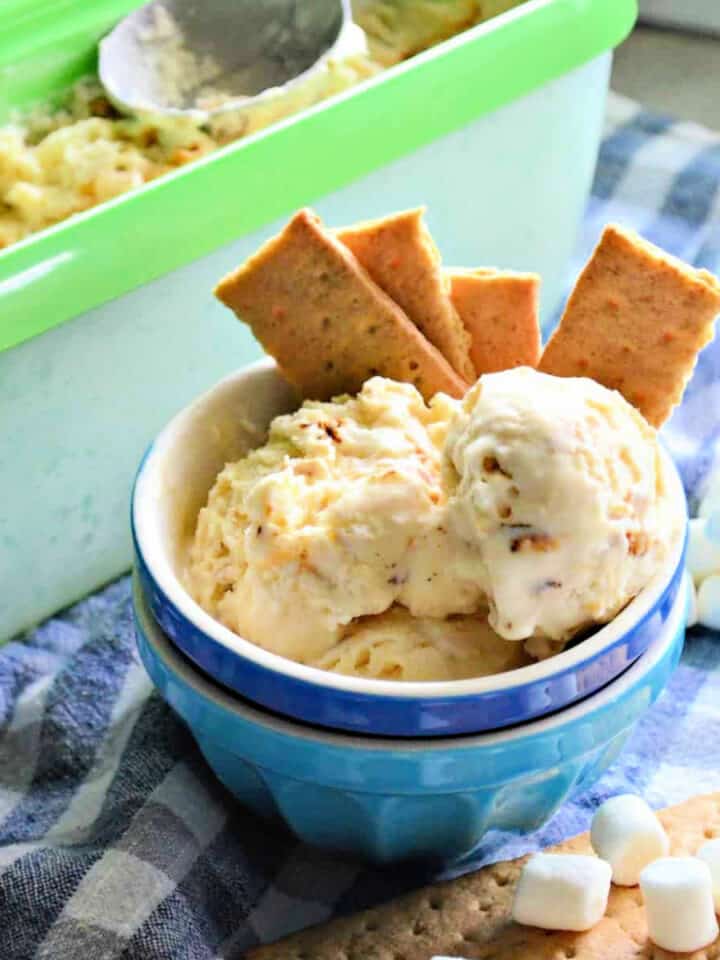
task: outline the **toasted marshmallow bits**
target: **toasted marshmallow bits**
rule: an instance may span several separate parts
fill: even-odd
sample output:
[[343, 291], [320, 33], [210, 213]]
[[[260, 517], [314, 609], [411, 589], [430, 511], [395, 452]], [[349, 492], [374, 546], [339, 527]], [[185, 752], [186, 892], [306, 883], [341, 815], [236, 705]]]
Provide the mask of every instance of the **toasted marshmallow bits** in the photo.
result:
[[619, 795], [603, 803], [594, 816], [591, 829], [591, 844], [596, 854], [609, 863], [612, 869], [612, 882], [621, 886], [634, 886], [638, 884], [641, 871], [654, 860], [667, 855], [669, 848], [668, 838], [657, 817], [643, 799], [634, 795]]
[[583, 855], [538, 853], [524, 865], [517, 887], [513, 907], [513, 920], [522, 924], [556, 930], [583, 931], [591, 929], [605, 914], [611, 881], [611, 869], [609, 864], [599, 858]]

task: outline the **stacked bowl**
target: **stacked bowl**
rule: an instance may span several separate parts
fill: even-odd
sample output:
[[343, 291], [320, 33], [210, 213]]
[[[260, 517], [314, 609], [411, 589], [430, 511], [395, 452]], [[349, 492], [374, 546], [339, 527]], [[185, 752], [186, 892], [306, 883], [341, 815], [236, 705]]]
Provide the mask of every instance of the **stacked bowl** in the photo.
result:
[[[470, 855], [488, 829], [532, 830], [541, 825], [568, 796], [594, 782], [616, 756], [638, 719], [663, 690], [680, 656], [686, 617], [686, 593], [683, 587], [685, 537], [680, 537], [654, 579], [606, 626], [552, 658], [505, 673], [476, 679], [420, 683], [347, 677], [289, 661], [234, 634], [198, 606], [183, 585], [183, 562], [198, 514], [220, 469], [261, 442], [271, 418], [296, 408], [299, 399], [270, 362], [261, 362], [224, 380], [179, 414], [160, 434], [140, 465], [133, 494], [132, 525], [136, 563], [134, 598], [138, 642], [142, 659], [157, 689], [189, 726], [212, 770], [232, 793], [262, 815], [280, 818], [306, 842], [382, 861], [419, 857], [450, 861]], [[686, 520], [686, 504], [680, 479], [668, 460], [672, 508], [683, 531]]]

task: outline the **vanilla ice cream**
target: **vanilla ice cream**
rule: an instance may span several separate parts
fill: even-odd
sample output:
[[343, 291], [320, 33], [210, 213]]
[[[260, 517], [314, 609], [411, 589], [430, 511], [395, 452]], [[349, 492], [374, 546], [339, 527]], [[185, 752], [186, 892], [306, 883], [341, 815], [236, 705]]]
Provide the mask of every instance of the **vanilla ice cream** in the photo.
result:
[[671, 536], [663, 466], [654, 430], [620, 394], [585, 378], [557, 378], [524, 367], [485, 376], [468, 392], [449, 430], [445, 451], [456, 473], [456, 486], [448, 501], [452, 529], [459, 538], [479, 547], [483, 569], [476, 571], [489, 601], [491, 625], [507, 639], [536, 638], [535, 652], [542, 652], [544, 638], [563, 641], [588, 624], [607, 622], [647, 583], [665, 556]]
[[190, 558], [188, 582], [197, 601], [230, 628], [277, 653], [306, 663], [322, 655], [342, 639], [345, 627], [356, 618], [383, 612], [397, 602], [416, 616], [440, 617], [477, 611], [482, 602], [482, 586], [472, 577], [458, 576], [455, 566], [458, 559], [472, 572], [474, 546], [448, 537], [446, 492], [443, 477], [443, 446], [448, 425], [457, 410], [452, 399], [439, 394], [428, 407], [413, 386], [377, 377], [368, 381], [358, 396], [330, 403], [308, 402], [297, 412], [274, 420], [267, 445], [222, 471], [200, 516]]
[[521, 643], [502, 640], [489, 625], [486, 610], [473, 615], [458, 616], [445, 619], [414, 617], [403, 607], [395, 606], [385, 613], [372, 617], [363, 618], [349, 625], [342, 640], [321, 657], [313, 661], [312, 665], [341, 674], [408, 681], [435, 681], [464, 679], [500, 673], [520, 667], [532, 662]]
[[650, 580], [671, 542], [662, 463], [654, 430], [620, 395], [586, 379], [562, 379], [523, 368], [483, 376], [461, 402], [439, 394], [427, 405], [414, 387], [375, 376], [356, 397], [341, 397], [330, 403], [306, 402], [298, 411], [273, 420], [267, 444], [222, 469], [200, 513], [185, 578], [192, 594], [205, 609], [232, 630], [279, 655], [341, 673], [401, 679], [455, 679], [506, 670], [525, 662], [523, 648], [536, 658], [551, 655], [581, 628], [609, 620]]

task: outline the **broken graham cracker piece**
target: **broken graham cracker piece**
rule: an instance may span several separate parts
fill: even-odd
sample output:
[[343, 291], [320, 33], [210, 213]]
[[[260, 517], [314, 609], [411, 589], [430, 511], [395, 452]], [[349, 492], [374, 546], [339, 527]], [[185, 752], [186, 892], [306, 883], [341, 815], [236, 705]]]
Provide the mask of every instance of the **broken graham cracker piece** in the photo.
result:
[[692, 373], [698, 352], [713, 338], [713, 322], [720, 310], [720, 283], [707, 271], [694, 269], [631, 232], [614, 225], [608, 225], [572, 292], [559, 325], [545, 349], [538, 369], [559, 376], [586, 376], [622, 393], [656, 428], [662, 425], [681, 398], [684, 388]]
[[310, 210], [299, 211], [278, 236], [268, 241], [255, 255], [219, 283], [215, 295], [247, 323], [266, 351], [275, 358], [283, 375], [306, 396], [317, 400], [359, 391], [366, 379], [377, 374], [414, 384], [428, 401], [438, 390], [459, 398], [468, 387], [438, 351], [424, 337], [401, 310], [370, 278], [351, 253], [327, 230]]
[[446, 274], [450, 282], [450, 295], [454, 306], [471, 338], [470, 354], [477, 376], [521, 366], [537, 367], [541, 353], [541, 339], [538, 310], [540, 278], [537, 274], [487, 268], [481, 268], [474, 270], [447, 270]]
[[[592, 930], [582, 933], [550, 931], [518, 925], [510, 919], [514, 891], [524, 859], [496, 864], [455, 880], [429, 887], [354, 916], [338, 919], [249, 952], [246, 960], [427, 960], [436, 955], [491, 960], [637, 960], [716, 960], [720, 955], [720, 938], [712, 946], [691, 954], [676, 954], [656, 948], [648, 939], [642, 896], [638, 887], [612, 887], [606, 914]], [[709, 836], [720, 836], [720, 793], [695, 798], [658, 814], [670, 838], [671, 855], [693, 854]], [[592, 853], [588, 833], [552, 848], [550, 852]]]
[[408, 317], [426, 337], [442, 354], [459, 375], [471, 383], [477, 378], [470, 356], [470, 338], [450, 299], [449, 286], [441, 268], [439, 253], [423, 220], [423, 209], [415, 209], [337, 230], [335, 235], [350, 250], [376, 283], [404, 310]]

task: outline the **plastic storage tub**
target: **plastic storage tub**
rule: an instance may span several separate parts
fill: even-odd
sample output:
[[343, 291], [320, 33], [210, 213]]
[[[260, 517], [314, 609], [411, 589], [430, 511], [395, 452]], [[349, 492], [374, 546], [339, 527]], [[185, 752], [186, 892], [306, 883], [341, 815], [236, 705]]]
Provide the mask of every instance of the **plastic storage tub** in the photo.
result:
[[[629, 32], [636, 15], [635, 0], [529, 0], [520, 7], [470, 30], [349, 91], [149, 185], [30, 238], [0, 255], [0, 640], [40, 619], [130, 566], [127, 505], [133, 470], [149, 440], [173, 413], [218, 378], [260, 356], [256, 341], [211, 295], [214, 283], [276, 230], [290, 211], [310, 202], [332, 226], [425, 202], [429, 222], [446, 262], [537, 270], [544, 275], [544, 310], [557, 304], [597, 156], [612, 49]], [[60, 95], [69, 83], [92, 68], [96, 42], [137, 0], [68, 1], [4, 0], [0, 62], [0, 124], [12, 109]]]

